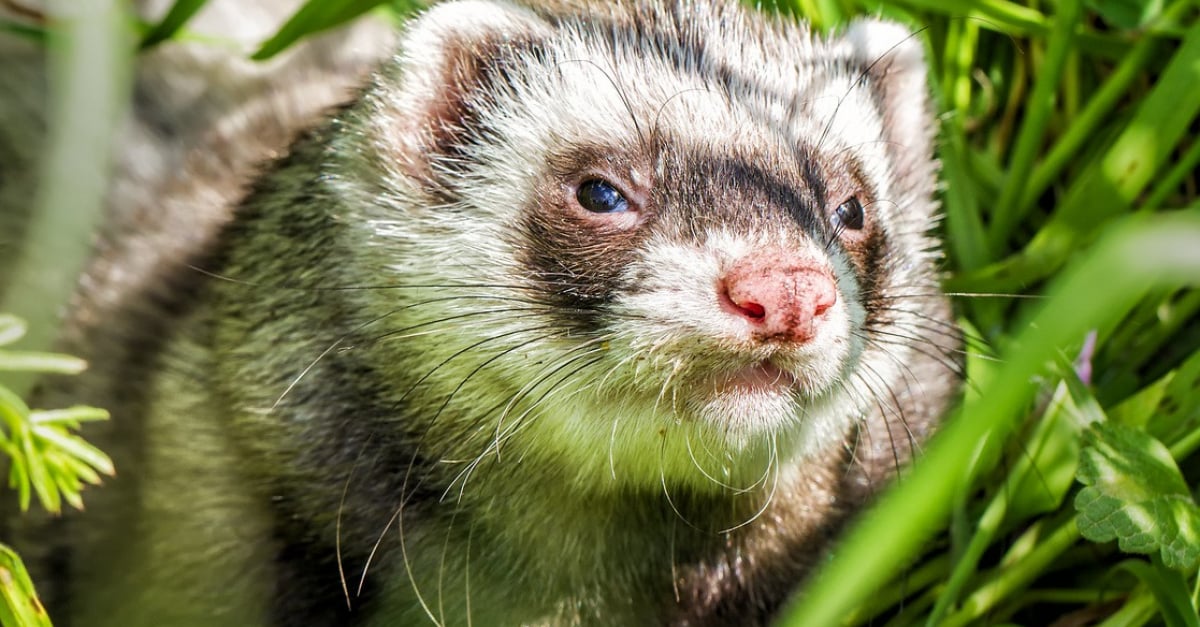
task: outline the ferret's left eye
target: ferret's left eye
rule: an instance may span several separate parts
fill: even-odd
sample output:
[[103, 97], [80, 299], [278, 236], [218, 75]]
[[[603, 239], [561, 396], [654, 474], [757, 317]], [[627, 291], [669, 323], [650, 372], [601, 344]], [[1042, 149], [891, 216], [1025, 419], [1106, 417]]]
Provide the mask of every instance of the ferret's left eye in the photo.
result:
[[851, 197], [840, 205], [835, 211], [833, 218], [834, 226], [852, 230], [861, 230], [864, 225], [864, 209], [857, 197]]
[[604, 180], [594, 179], [586, 181], [579, 185], [576, 194], [576, 198], [581, 206], [589, 212], [598, 213], [617, 213], [629, 211], [629, 202], [614, 186]]

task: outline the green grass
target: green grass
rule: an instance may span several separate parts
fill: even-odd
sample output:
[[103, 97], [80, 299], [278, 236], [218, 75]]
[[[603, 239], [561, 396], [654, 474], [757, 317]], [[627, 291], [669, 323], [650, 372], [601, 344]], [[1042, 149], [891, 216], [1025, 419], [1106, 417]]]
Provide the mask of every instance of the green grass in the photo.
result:
[[[907, 22], [925, 38], [941, 124], [942, 195], [949, 290], [957, 294], [962, 321], [970, 336], [967, 398], [923, 456], [858, 524], [781, 623], [787, 625], [1045, 625], [1063, 618], [1102, 625], [1198, 625], [1197, 559], [1188, 547], [1200, 547], [1200, 517], [1194, 487], [1200, 467], [1200, 316], [1200, 236], [1197, 165], [1200, 160], [1200, 22], [1193, 2], [938, 2], [915, 0], [890, 3], [797, 0], [792, 8], [820, 25], [836, 25], [859, 13], [880, 14]], [[1105, 462], [1102, 481], [1087, 488], [1075, 478], [1098, 481], [1082, 471], [1109, 443], [1098, 436], [1110, 425], [1127, 425], [1150, 441]], [[1080, 381], [1072, 364], [1090, 331], [1096, 335], [1090, 382]], [[1157, 450], [1169, 452], [1160, 481], [1135, 485], [1150, 464]]]
[[[1193, 0], [900, 0], [777, 0], [772, 8], [809, 19], [818, 29], [835, 28], [860, 14], [880, 15], [907, 23], [925, 40], [940, 126], [947, 289], [954, 293], [969, 341], [967, 398], [913, 468], [861, 520], [780, 623], [786, 625], [1045, 625], [1065, 617], [1077, 624], [1198, 626], [1200, 515], [1195, 504], [1200, 459], [1200, 297], [1200, 175], [1200, 4]], [[372, 8], [374, 1], [308, 7], [258, 52], [266, 57], [303, 36]], [[138, 25], [144, 47], [181, 34], [198, 1], [182, 0], [160, 25]], [[58, 306], [55, 297], [35, 301], [8, 293], [5, 308], [35, 312]], [[62, 66], [68, 89], [88, 89], [82, 56]], [[48, 193], [42, 214], [53, 220], [53, 207], [87, 198], [56, 200]], [[20, 25], [0, 24], [6, 30], [43, 38], [43, 32]], [[1080, 352], [1092, 375], [1077, 377]], [[34, 327], [43, 342], [53, 330]]]

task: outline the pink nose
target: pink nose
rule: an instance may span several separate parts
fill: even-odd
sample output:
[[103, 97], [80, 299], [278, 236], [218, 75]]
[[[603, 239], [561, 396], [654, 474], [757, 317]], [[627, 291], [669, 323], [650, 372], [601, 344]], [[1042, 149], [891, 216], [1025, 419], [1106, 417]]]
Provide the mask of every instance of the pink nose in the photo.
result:
[[803, 343], [812, 339], [821, 316], [837, 301], [837, 291], [831, 275], [815, 263], [782, 253], [776, 254], [767, 252], [744, 257], [726, 272], [722, 280], [720, 297], [724, 310], [748, 322], [756, 339]]

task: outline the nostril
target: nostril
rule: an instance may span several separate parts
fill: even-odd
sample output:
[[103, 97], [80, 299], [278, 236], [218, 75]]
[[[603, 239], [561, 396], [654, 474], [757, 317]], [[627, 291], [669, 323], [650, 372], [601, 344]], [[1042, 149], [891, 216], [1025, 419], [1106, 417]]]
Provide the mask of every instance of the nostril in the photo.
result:
[[836, 288], [833, 286], [832, 281], [824, 281], [817, 284], [814, 288], [814, 311], [813, 316], [817, 317], [822, 315], [832, 307], [836, 303], [837, 295]]
[[718, 297], [723, 310], [747, 326], [745, 331], [758, 341], [808, 342], [818, 331], [826, 313], [837, 303], [837, 292], [832, 275], [816, 263], [792, 260], [783, 255], [761, 255], [742, 259], [725, 272], [718, 284]]
[[[726, 283], [720, 289], [720, 299], [725, 309], [730, 312], [755, 323], [762, 322], [765, 318], [767, 313], [766, 306], [754, 300], [753, 294], [739, 293], [731, 293], [730, 285]], [[739, 291], [735, 284], [734, 291]]]
[[760, 320], [764, 318], [766, 313], [766, 309], [763, 305], [753, 302], [746, 302], [740, 303], [734, 302], [734, 305], [747, 317], [756, 320]]

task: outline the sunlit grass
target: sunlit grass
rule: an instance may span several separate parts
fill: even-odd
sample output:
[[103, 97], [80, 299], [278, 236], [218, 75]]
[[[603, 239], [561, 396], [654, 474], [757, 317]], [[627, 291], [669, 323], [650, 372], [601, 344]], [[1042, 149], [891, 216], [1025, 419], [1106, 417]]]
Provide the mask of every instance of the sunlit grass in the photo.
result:
[[[1200, 111], [1200, 26], [1195, 3], [969, 2], [797, 2], [819, 24], [836, 25], [863, 11], [906, 21], [926, 40], [939, 114], [948, 289], [956, 293], [973, 354], [999, 354], [999, 360], [968, 358], [968, 398], [910, 472], [860, 522], [781, 623], [789, 625], [886, 624], [1048, 624], [1066, 615], [1109, 625], [1196, 625], [1196, 565], [1172, 569], [1151, 556], [1121, 554], [1114, 545], [1090, 545], [1079, 533], [1074, 495], [1083, 487], [1074, 480], [1087, 423], [1107, 420], [1135, 426], [1157, 436], [1175, 456], [1192, 487], [1200, 462], [1194, 454], [1200, 435], [1200, 317], [1200, 204], [1197, 200]], [[1091, 332], [1097, 341], [1087, 357], [1091, 380], [1079, 382], [1072, 364]]]

